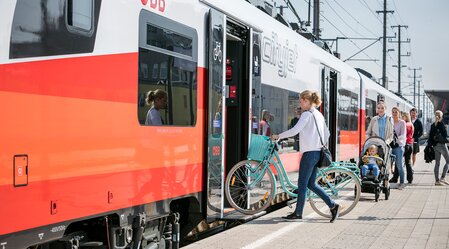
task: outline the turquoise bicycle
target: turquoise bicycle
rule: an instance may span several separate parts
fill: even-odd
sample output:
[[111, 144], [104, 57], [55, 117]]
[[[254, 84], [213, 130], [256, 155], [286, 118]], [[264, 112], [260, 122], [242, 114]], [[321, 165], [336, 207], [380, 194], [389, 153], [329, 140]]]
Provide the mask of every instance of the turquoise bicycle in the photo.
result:
[[[293, 192], [297, 187], [290, 179], [278, 154], [279, 147], [278, 142], [271, 141], [269, 137], [252, 134], [251, 141], [247, 159], [236, 164], [229, 172], [226, 178], [225, 185], [225, 192], [227, 200], [233, 208], [242, 213], [251, 215], [261, 212], [271, 205], [277, 191], [276, 177], [278, 179], [284, 192], [293, 198], [297, 198], [297, 194]], [[342, 206], [340, 214], [342, 216], [350, 212], [357, 204], [360, 198], [361, 190], [360, 179], [358, 178], [359, 170], [355, 163], [333, 162], [330, 167], [323, 168], [318, 170], [316, 181], [326, 192], [335, 201]], [[320, 215], [324, 217], [330, 218], [331, 216], [329, 209], [325, 203], [316, 195], [312, 191], [308, 191], [307, 198], [313, 210]]]

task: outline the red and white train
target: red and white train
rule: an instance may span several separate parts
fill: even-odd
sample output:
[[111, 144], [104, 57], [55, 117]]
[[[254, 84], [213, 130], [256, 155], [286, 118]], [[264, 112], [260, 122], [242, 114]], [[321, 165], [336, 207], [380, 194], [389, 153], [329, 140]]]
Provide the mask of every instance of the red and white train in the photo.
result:
[[[298, 103], [298, 93], [306, 89], [321, 90], [324, 102], [321, 109], [331, 130], [331, 147], [337, 161], [357, 159], [364, 136], [367, 116], [375, 115], [375, 103], [382, 97], [389, 107], [398, 106], [405, 111], [411, 108], [410, 104], [385, 89], [249, 3], [239, 0], [139, 0], [119, 1], [85, 0], [0, 0], [0, 100], [2, 121], [0, 127], [0, 249], [37, 248], [172, 248], [202, 220], [212, 221], [223, 218], [227, 205], [223, 193], [223, 177], [234, 163], [245, 158], [250, 134], [257, 131], [261, 113], [265, 108], [272, 114], [271, 131], [275, 134], [287, 129]], [[145, 93], [160, 88], [168, 93], [168, 107], [161, 111], [164, 126], [145, 126], [145, 117], [149, 108], [145, 103]], [[301, 153], [287, 146], [281, 156], [290, 171], [296, 171]]]

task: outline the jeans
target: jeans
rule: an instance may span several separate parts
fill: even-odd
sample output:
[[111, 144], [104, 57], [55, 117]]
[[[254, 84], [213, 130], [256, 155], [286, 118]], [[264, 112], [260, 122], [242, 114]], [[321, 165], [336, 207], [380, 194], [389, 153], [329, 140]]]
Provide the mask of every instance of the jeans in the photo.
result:
[[362, 176], [366, 176], [366, 174], [368, 170], [372, 170], [375, 177], [378, 177], [379, 173], [379, 167], [375, 164], [366, 164], [368, 165], [363, 165], [362, 168]]
[[[413, 150], [412, 144], [406, 144], [404, 148], [404, 153], [405, 163], [407, 174], [407, 181], [410, 183], [412, 183], [413, 179], [413, 170], [411, 164], [411, 157]], [[395, 171], [392, 179], [393, 179], [394, 182], [397, 182], [398, 177], [399, 179], [399, 175], [398, 171]]]
[[[398, 172], [400, 180], [400, 184], [403, 184], [404, 182], [404, 174], [403, 161], [402, 163], [404, 151], [404, 147], [400, 146], [396, 148], [394, 148], [392, 149], [392, 153], [396, 156], [395, 163], [396, 168], [395, 173]], [[397, 177], [393, 176], [393, 180], [394, 178], [397, 182]]]
[[296, 210], [295, 211], [296, 215], [302, 216], [303, 211], [306, 199], [307, 188], [308, 188], [320, 197], [329, 207], [329, 208], [333, 208], [336, 204], [327, 194], [321, 187], [316, 184], [317, 166], [320, 156], [321, 151], [309, 151], [303, 153], [300, 163], [299, 173], [298, 180], [298, 194]]
[[449, 164], [449, 152], [447, 147], [446, 144], [440, 143], [438, 143], [438, 144], [434, 146], [435, 156], [435, 165], [434, 172], [436, 181], [438, 181], [440, 180], [439, 175], [439, 168], [440, 164], [441, 156], [443, 156], [445, 160], [445, 163], [441, 177], [441, 178], [445, 178], [446, 174], [448, 170]]

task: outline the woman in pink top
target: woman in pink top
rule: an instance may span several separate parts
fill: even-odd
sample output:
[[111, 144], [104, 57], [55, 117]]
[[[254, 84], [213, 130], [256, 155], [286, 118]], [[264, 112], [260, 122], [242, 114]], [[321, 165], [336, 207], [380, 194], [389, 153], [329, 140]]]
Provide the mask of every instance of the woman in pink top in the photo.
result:
[[404, 150], [405, 163], [407, 172], [407, 180], [409, 184], [411, 184], [413, 180], [413, 172], [411, 162], [411, 157], [413, 150], [413, 145], [414, 141], [413, 137], [414, 131], [414, 126], [411, 120], [410, 114], [407, 112], [403, 112], [402, 114], [402, 118], [406, 123], [406, 144]]
[[392, 152], [395, 156], [395, 172], [399, 173], [394, 175], [392, 179], [390, 179], [390, 183], [397, 183], [399, 175], [399, 182], [398, 189], [402, 191], [404, 184], [404, 171], [402, 163], [403, 158], [404, 154], [404, 148], [406, 144], [406, 125], [405, 121], [400, 118], [400, 111], [398, 107], [393, 107], [392, 112], [394, 133], [396, 134], [397, 138], [397, 147], [392, 148]]
[[269, 122], [271, 117], [270, 113], [269, 111], [264, 109], [262, 112], [262, 119], [259, 124], [259, 134], [262, 135], [267, 136], [271, 136], [271, 131]]

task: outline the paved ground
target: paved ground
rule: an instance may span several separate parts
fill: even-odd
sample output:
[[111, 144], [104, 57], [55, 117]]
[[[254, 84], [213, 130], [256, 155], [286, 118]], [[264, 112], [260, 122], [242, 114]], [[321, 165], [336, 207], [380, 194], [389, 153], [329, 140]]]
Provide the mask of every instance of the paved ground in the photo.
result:
[[376, 203], [373, 194], [362, 193], [362, 199], [353, 211], [332, 224], [327, 219], [317, 216], [307, 203], [304, 214], [305, 219], [301, 221], [287, 222], [279, 218], [294, 210], [287, 207], [271, 213], [251, 222], [236, 227], [184, 247], [185, 249], [208, 248], [305, 248], [399, 248], [449, 248], [449, 186], [434, 186], [433, 164], [424, 164], [422, 151], [418, 156], [418, 160], [415, 166], [415, 179], [413, 184], [407, 186], [402, 190], [393, 189], [389, 200], [385, 202], [383, 194], [380, 201]]

